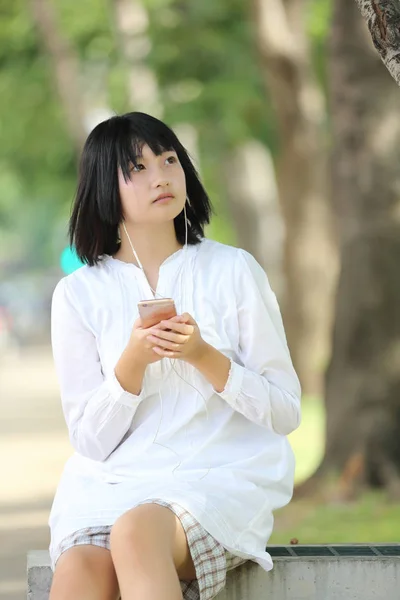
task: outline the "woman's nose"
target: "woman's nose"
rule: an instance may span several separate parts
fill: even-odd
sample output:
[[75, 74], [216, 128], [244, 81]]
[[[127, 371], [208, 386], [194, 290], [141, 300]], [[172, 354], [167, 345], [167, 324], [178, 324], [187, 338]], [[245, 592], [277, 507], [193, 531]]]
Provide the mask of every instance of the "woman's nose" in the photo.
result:
[[159, 187], [163, 187], [169, 185], [169, 182], [164, 171], [159, 167], [154, 169], [152, 180], [152, 186], [155, 188]]

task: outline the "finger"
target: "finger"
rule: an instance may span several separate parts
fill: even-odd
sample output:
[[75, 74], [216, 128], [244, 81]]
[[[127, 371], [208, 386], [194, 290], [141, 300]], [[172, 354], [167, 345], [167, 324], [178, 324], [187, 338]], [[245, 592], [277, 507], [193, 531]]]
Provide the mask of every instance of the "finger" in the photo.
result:
[[187, 342], [189, 338], [189, 336], [173, 332], [174, 331], [168, 330], [153, 330], [152, 334], [151, 335], [159, 338], [164, 340], [168, 340], [179, 344], [183, 344]]
[[178, 322], [193, 324], [195, 324], [195, 321], [192, 316], [188, 313], [184, 313], [181, 315], [175, 315], [177, 316], [171, 318], [171, 321]]
[[195, 324], [195, 320], [193, 318], [189, 313], [186, 312], [181, 315], [181, 317], [182, 321], [188, 323], [192, 324], [193, 325]]
[[148, 340], [157, 346], [163, 348], [165, 348], [172, 351], [178, 351], [181, 346], [180, 344], [165, 340], [162, 340], [154, 336], [150, 336], [149, 335]]
[[157, 354], [164, 357], [173, 358], [179, 358], [181, 354], [173, 351], [166, 350], [157, 346], [155, 346], [154, 348], [153, 346], [153, 351]]
[[167, 321], [162, 321], [161, 324], [165, 327], [183, 335], [187, 335], [188, 336], [192, 335], [194, 331], [194, 327], [185, 323], [174, 322], [171, 320]]

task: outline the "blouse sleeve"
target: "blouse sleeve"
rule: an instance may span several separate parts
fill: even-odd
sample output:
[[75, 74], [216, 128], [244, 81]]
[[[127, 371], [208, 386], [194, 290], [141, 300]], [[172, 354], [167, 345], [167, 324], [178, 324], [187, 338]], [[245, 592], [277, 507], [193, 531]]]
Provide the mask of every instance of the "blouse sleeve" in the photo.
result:
[[240, 249], [236, 265], [235, 278], [239, 331], [239, 346], [240, 364], [231, 360], [231, 367], [227, 383], [224, 390], [219, 395], [236, 410], [252, 421], [281, 435], [288, 435], [299, 426], [301, 415], [300, 399], [301, 395], [300, 383], [292, 364], [277, 299], [269, 284], [267, 275], [252, 255]]
[[130, 426], [137, 408], [142, 399], [143, 388], [139, 396], [133, 395], [122, 388], [114, 373], [106, 379], [103, 374], [94, 334], [87, 326], [73, 303], [66, 279], [65, 277], [57, 285], [53, 294], [51, 316], [51, 337], [54, 362], [60, 388], [63, 411], [67, 425], [71, 442], [76, 451], [84, 456], [97, 461], [104, 461], [120, 443]]

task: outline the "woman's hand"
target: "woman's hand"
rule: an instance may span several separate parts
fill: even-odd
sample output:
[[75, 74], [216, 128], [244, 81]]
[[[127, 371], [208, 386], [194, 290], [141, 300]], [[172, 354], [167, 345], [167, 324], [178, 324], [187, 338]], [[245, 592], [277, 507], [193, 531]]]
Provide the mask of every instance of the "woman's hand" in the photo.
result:
[[187, 312], [182, 315], [174, 317], [168, 320], [160, 322], [159, 324], [151, 328], [151, 334], [146, 336], [148, 341], [152, 346], [152, 351], [159, 359], [164, 357], [181, 359], [189, 363], [195, 363], [201, 356], [207, 347], [207, 343], [202, 339], [198, 325], [192, 317]]
[[143, 384], [143, 379], [147, 366], [152, 363], [159, 361], [162, 357], [153, 352], [152, 345], [147, 338], [153, 328], [143, 328], [140, 318], [135, 321], [128, 344], [121, 355], [114, 369], [116, 377], [123, 389], [135, 395], [140, 395]]
[[153, 344], [148, 339], [149, 335], [154, 331], [154, 327], [147, 328], [143, 328], [139, 317], [134, 323], [128, 346], [133, 356], [135, 356], [135, 363], [145, 366], [152, 363], [159, 361], [162, 357], [153, 352]]
[[222, 392], [225, 388], [229, 375], [231, 364], [230, 359], [203, 340], [196, 322], [188, 313], [184, 314], [162, 322], [148, 330], [147, 340], [152, 346], [152, 352], [158, 357], [178, 358], [187, 362], [198, 369], [203, 376], [208, 380], [217, 392]]

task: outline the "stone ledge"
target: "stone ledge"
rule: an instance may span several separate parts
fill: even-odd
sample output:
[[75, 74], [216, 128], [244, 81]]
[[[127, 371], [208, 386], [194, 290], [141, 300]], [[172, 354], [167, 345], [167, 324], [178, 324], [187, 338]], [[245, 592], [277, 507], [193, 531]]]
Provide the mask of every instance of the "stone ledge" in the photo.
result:
[[[375, 555], [369, 556], [317, 556], [318, 550], [327, 546], [299, 546], [294, 549], [316, 549], [313, 556], [274, 557], [274, 569], [268, 574], [255, 563], [249, 562], [227, 573], [227, 586], [218, 596], [218, 600], [293, 600], [381, 600], [386, 597], [392, 599], [399, 597], [400, 566], [400, 555], [379, 556]], [[28, 554], [28, 600], [48, 600], [52, 575], [48, 551], [33, 551]], [[342, 545], [343, 549], [354, 548], [367, 549], [368, 545], [350, 546]], [[274, 546], [267, 548], [274, 555]]]

